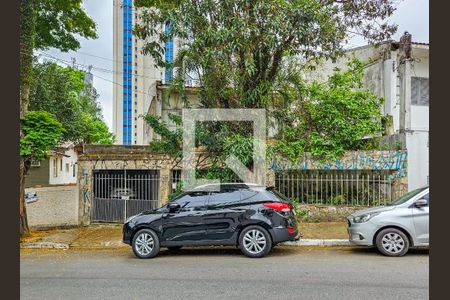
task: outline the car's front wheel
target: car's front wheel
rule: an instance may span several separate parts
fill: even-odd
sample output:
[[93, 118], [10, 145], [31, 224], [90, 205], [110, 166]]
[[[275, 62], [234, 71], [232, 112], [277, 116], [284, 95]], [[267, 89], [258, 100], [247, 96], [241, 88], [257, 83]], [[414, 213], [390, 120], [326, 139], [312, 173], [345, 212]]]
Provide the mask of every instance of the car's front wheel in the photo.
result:
[[407, 236], [401, 231], [397, 229], [393, 228], [388, 228], [379, 232], [376, 238], [376, 245], [378, 249], [383, 255], [390, 256], [401, 256], [405, 255], [408, 251], [409, 247], [409, 240]]
[[134, 236], [132, 242], [132, 248], [135, 255], [140, 258], [150, 258], [155, 257], [159, 253], [160, 247], [159, 240], [156, 234], [152, 230], [148, 229], [140, 229]]
[[244, 229], [241, 233], [239, 237], [239, 247], [244, 254], [249, 257], [256, 258], [264, 257], [270, 252], [272, 245], [272, 241], [269, 233], [263, 228], [259, 226], [249, 226]]

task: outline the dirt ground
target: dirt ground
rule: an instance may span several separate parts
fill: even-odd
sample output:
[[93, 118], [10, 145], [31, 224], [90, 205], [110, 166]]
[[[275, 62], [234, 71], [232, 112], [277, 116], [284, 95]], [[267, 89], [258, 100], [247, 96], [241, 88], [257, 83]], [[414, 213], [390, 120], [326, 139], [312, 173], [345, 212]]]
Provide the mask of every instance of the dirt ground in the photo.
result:
[[347, 228], [347, 222], [321, 222], [319, 223], [301, 223], [300, 227], [300, 231], [303, 235], [302, 238], [305, 239], [348, 239]]

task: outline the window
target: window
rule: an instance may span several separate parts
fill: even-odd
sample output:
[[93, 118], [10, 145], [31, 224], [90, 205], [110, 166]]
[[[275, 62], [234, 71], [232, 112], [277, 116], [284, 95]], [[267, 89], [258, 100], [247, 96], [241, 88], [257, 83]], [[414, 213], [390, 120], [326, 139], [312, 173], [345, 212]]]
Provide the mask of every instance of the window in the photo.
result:
[[40, 167], [40, 161], [32, 160], [30, 166], [33, 167]]
[[429, 104], [429, 79], [427, 78], [415, 77], [411, 77], [411, 104], [413, 105], [417, 105], [428, 106]]
[[59, 163], [60, 167], [60, 171], [62, 172], [63, 168], [63, 161], [61, 157], [60, 161], [60, 165]]
[[240, 201], [241, 197], [239, 189], [229, 188], [228, 189], [224, 188], [226, 189], [221, 189], [221, 191], [220, 192], [216, 191], [211, 191], [211, 196], [209, 201], [209, 205], [213, 206], [217, 205], [221, 205]]
[[241, 199], [244, 200], [252, 200], [254, 199], [250, 199], [258, 194], [258, 192], [253, 190], [247, 189], [241, 189]]
[[73, 164], [72, 167], [72, 176], [75, 177], [76, 177], [76, 164]]
[[65, 168], [67, 173], [71, 172], [70, 171], [70, 167], [69, 163], [66, 163], [65, 165], [66, 167]]
[[180, 204], [181, 211], [200, 210], [204, 210], [205, 208], [206, 201], [208, 197], [208, 192], [204, 191], [198, 191], [194, 192], [190, 192], [186, 194], [181, 195], [178, 199], [174, 200], [174, 202]]
[[51, 161], [53, 161], [53, 177], [58, 177], [58, 166], [57, 168], [58, 163], [58, 159], [56, 158], [55, 158]]

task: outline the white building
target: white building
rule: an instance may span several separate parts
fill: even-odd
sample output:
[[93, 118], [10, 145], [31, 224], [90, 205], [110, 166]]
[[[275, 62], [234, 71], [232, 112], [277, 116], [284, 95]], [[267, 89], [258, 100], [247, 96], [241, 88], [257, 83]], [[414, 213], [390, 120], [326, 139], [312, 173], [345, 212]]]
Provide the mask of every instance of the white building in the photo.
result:
[[319, 74], [310, 75], [314, 79], [325, 80], [333, 71], [335, 67], [346, 69], [345, 63], [353, 57], [365, 62], [372, 62], [365, 68], [365, 78], [364, 86], [385, 99], [383, 114], [392, 116], [392, 126], [390, 134], [395, 135], [395, 140], [401, 142], [406, 148], [408, 152], [408, 189], [411, 190], [428, 184], [429, 178], [429, 43], [423, 43], [411, 42], [411, 36], [405, 35], [400, 42], [390, 41], [379, 44], [375, 46], [369, 45], [347, 50], [346, 55], [335, 62], [326, 61], [320, 68]]
[[71, 142], [67, 142], [50, 151], [49, 152], [49, 158], [45, 160], [37, 162], [32, 162], [28, 172], [25, 178], [25, 187], [32, 187], [43, 186], [77, 184], [77, 167], [78, 155], [81, 150], [81, 146]]

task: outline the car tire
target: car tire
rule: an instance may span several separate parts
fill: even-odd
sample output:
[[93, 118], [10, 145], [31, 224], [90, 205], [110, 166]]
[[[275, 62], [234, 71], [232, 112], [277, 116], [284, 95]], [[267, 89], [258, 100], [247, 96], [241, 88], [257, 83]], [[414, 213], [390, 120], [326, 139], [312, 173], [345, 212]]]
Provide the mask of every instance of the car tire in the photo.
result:
[[155, 232], [149, 229], [140, 229], [134, 236], [132, 242], [132, 248], [135, 255], [139, 258], [153, 258], [158, 254], [160, 249], [160, 245], [159, 240]]
[[376, 237], [376, 245], [379, 252], [386, 256], [390, 256], [397, 257], [405, 255], [408, 251], [409, 247], [409, 239], [402, 231], [395, 228], [388, 228], [379, 232]]
[[260, 258], [266, 256], [270, 251], [272, 247], [272, 240], [270, 235], [267, 230], [259, 226], [252, 225], [247, 227], [243, 229], [239, 237], [239, 247], [242, 253], [247, 256], [253, 258]]
[[176, 252], [180, 250], [182, 247], [183, 246], [171, 246], [166, 248], [168, 249], [168, 250], [172, 252]]

